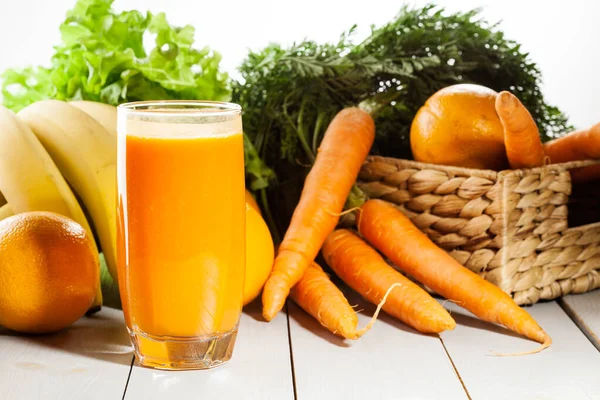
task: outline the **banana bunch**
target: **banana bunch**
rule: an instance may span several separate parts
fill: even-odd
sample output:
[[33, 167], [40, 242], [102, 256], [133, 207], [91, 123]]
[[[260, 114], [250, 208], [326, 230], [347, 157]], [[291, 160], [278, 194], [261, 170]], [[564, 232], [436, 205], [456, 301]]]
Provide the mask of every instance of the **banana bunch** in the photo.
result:
[[[46, 100], [32, 104], [16, 114], [0, 105], [0, 221], [14, 214], [31, 211], [52, 211], [66, 216], [78, 222], [95, 238], [105, 257], [110, 274], [117, 282], [116, 258], [116, 108], [105, 104], [82, 101], [68, 103], [56, 100]], [[102, 302], [102, 294], [99, 287], [92, 312], [100, 309]]]

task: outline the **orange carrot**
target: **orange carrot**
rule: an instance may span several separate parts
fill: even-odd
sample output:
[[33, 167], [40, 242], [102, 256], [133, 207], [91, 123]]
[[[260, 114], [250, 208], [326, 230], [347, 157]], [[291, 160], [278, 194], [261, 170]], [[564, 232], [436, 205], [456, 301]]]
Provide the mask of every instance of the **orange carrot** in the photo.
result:
[[391, 286], [382, 299], [369, 323], [363, 329], [358, 329], [358, 317], [343, 294], [335, 285], [319, 265], [313, 262], [308, 268], [301, 280], [291, 289], [290, 296], [299, 306], [312, 316], [323, 326], [331, 332], [346, 339], [358, 339], [372, 327], [381, 309], [395, 285]]
[[390, 295], [387, 302], [383, 306], [383, 310], [419, 331], [426, 333], [438, 333], [455, 328], [455, 321], [441, 305], [424, 290], [392, 268], [374, 249], [349, 230], [341, 229], [331, 233], [325, 241], [321, 252], [328, 264], [343, 281], [369, 301], [379, 305], [385, 292], [394, 284], [400, 284]]
[[301, 280], [295, 285], [291, 291], [290, 296], [299, 306], [316, 319], [326, 328], [333, 333], [346, 338], [354, 338], [358, 323], [358, 319], [356, 313], [342, 293], [319, 266], [314, 262], [307, 270]]
[[[545, 150], [552, 163], [562, 163], [572, 161], [594, 159], [600, 159], [600, 122], [588, 129], [581, 130], [570, 133], [565, 136], [553, 140], [545, 144]], [[587, 182], [596, 180], [600, 180], [600, 166], [591, 166], [571, 171], [573, 181], [577, 183], [582, 182]]]
[[375, 128], [373, 120], [368, 113], [357, 108], [348, 108], [339, 112], [332, 121], [325, 134], [313, 166], [306, 179], [299, 202], [295, 210], [289, 227], [280, 246], [271, 274], [263, 290], [263, 316], [269, 322], [282, 308], [291, 288], [299, 281], [310, 264], [315, 258], [328, 234], [332, 232], [338, 222], [340, 213], [374, 140]]
[[519, 99], [509, 92], [503, 91], [497, 95], [495, 105], [496, 111], [504, 128], [504, 140], [509, 164], [512, 169], [530, 168], [543, 166], [545, 162], [546, 156], [543, 145], [541, 141], [538, 128], [530, 113], [519, 100]]
[[359, 232], [373, 245], [405, 272], [443, 296], [470, 311], [482, 320], [502, 325], [514, 332], [541, 343], [539, 351], [551, 345], [552, 340], [526, 311], [520, 307], [502, 290], [460, 264], [447, 253], [438, 247], [405, 216], [392, 205], [381, 200], [369, 200], [361, 208], [358, 218]]

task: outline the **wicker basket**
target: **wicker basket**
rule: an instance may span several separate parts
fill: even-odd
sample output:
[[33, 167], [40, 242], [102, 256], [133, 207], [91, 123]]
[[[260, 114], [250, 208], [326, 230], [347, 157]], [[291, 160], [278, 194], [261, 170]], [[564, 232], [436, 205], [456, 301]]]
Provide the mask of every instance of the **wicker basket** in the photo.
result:
[[600, 163], [593, 160], [552, 165], [534, 169], [501, 171], [477, 170], [427, 164], [404, 160], [372, 156], [367, 159], [359, 175], [358, 186], [371, 198], [380, 198], [396, 205], [403, 212], [438, 245], [446, 250], [459, 262], [511, 294], [518, 304], [532, 304], [542, 299], [549, 300], [571, 293], [582, 293], [600, 287], [600, 185], [597, 181], [588, 187], [572, 188], [569, 169]]

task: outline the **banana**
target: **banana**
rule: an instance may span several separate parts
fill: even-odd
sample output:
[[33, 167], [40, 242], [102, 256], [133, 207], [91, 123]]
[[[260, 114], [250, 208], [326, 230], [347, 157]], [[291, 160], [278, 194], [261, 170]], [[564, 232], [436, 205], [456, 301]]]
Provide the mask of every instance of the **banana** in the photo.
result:
[[79, 101], [70, 101], [68, 104], [77, 108], [84, 112], [101, 124], [109, 133], [113, 135], [116, 141], [117, 133], [117, 107], [108, 104], [81, 100]]
[[6, 204], [7, 204], [7, 202], [5, 198], [4, 197], [0, 191], [0, 206], [2, 206]]
[[1, 207], [0, 208], [0, 221], [14, 215], [12, 209], [9, 204], [5, 204]]
[[[19, 213], [31, 211], [51, 211], [68, 217], [81, 224], [92, 236], [92, 231], [82, 210], [75, 196], [64, 179], [48, 153], [29, 127], [12, 112], [4, 107], [0, 106], [0, 189], [14, 213]], [[96, 311], [100, 309], [102, 304], [102, 295], [99, 284], [97, 295], [90, 311]]]
[[31, 129], [48, 152], [69, 184], [82, 201], [91, 218], [111, 275], [117, 282], [116, 253], [116, 138], [91, 117], [84, 112], [62, 101], [54, 100], [45, 100], [33, 104], [21, 110], [18, 115]]

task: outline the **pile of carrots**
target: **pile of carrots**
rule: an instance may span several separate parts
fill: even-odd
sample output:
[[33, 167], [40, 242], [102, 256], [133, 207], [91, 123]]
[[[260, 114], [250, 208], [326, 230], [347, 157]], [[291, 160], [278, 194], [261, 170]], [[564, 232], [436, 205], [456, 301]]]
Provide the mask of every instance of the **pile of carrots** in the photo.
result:
[[[542, 344], [538, 351], [550, 346], [552, 340], [529, 314], [515, 303], [509, 295], [460, 264], [446, 252], [438, 247], [405, 216], [392, 205], [380, 200], [366, 200], [361, 206], [347, 212], [356, 212], [356, 231], [336, 228], [348, 196], [375, 138], [375, 125], [371, 115], [358, 108], [346, 108], [338, 113], [327, 129], [314, 164], [305, 182], [301, 197], [280, 247], [270, 276], [263, 290], [263, 317], [270, 322], [282, 308], [288, 296], [330, 331], [346, 339], [357, 339], [370, 329], [381, 309], [422, 333], [438, 333], [455, 328], [456, 323], [449, 313], [421, 287], [401, 274], [384, 260], [383, 255], [393, 262], [397, 268], [449, 300], [458, 304], [483, 320], [503, 326], [512, 331]], [[575, 132], [543, 145], [535, 122], [521, 102], [509, 92], [500, 92], [496, 99], [495, 108], [503, 127], [507, 158], [512, 169], [540, 167], [550, 162], [562, 162], [600, 158], [600, 123], [589, 129]], [[368, 326], [359, 329], [356, 313], [343, 294], [315, 261], [319, 251], [333, 272], [350, 287], [370, 302], [379, 305]], [[600, 166], [591, 166], [573, 172], [573, 179], [578, 183], [600, 178]]]
[[[423, 289], [388, 264], [380, 253], [394, 263], [397, 268], [451, 301], [465, 308], [483, 320], [502, 325], [508, 329], [542, 344], [538, 351], [549, 346], [552, 340], [528, 313], [516, 304], [508, 294], [463, 266], [437, 246], [395, 207], [381, 200], [368, 200], [355, 210], [357, 221], [357, 232], [336, 228], [347, 198], [375, 138], [375, 125], [371, 116], [360, 108], [346, 108], [338, 113], [327, 129], [314, 164], [307, 178], [299, 201], [274, 263], [273, 269], [263, 291], [263, 317], [269, 321], [281, 310], [288, 296], [330, 331], [346, 339], [356, 339], [368, 331], [381, 309], [421, 332], [436, 333], [454, 329], [456, 323], [449, 313]], [[512, 168], [526, 168], [544, 165], [548, 158], [559, 161], [600, 157], [600, 146], [582, 148], [580, 143], [600, 134], [600, 124], [587, 131], [577, 132], [544, 145], [540, 141], [536, 124], [518, 99], [508, 92], [502, 92], [497, 96], [496, 109], [505, 129], [507, 154]], [[329, 266], [338, 277], [367, 300], [379, 306], [369, 325], [359, 330], [357, 314], [342, 293], [315, 260], [320, 250]]]

